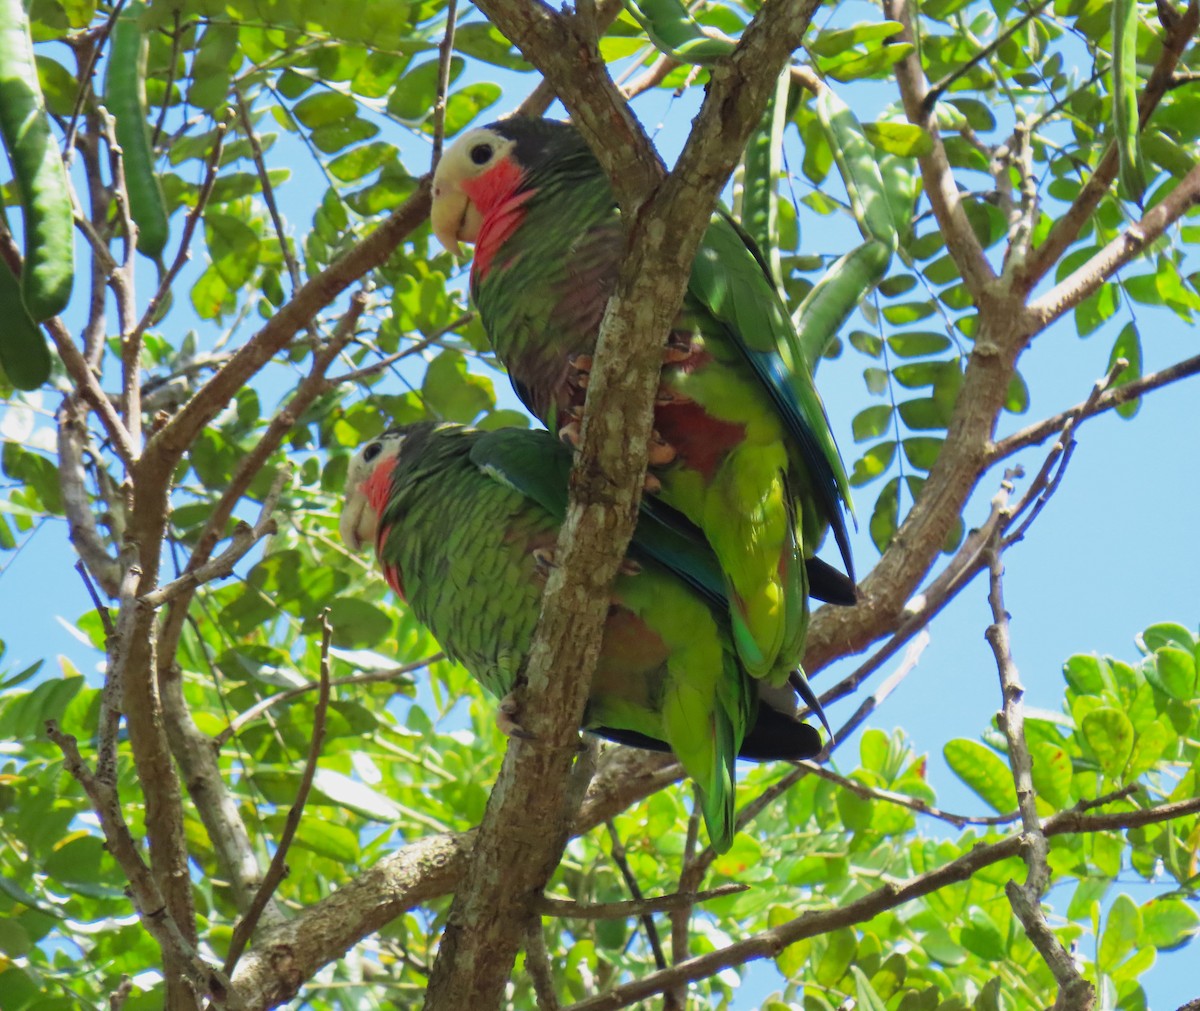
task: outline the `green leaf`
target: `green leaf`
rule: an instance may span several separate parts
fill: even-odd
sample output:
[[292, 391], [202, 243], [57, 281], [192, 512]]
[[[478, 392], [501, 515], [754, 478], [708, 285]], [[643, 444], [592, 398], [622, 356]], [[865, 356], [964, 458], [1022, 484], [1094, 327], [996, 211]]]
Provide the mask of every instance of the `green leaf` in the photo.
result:
[[1104, 774], [1114, 782], [1120, 779], [1130, 758], [1134, 743], [1134, 729], [1128, 717], [1122, 710], [1110, 707], [1100, 707], [1089, 712], [1082, 718], [1081, 727], [1084, 738], [1095, 755]]
[[[1108, 368], [1110, 372], [1120, 358], [1124, 358], [1129, 364], [1117, 376], [1110, 389], [1116, 389], [1142, 376], [1142, 351], [1140, 337], [1136, 325], [1131, 322], [1123, 327], [1115, 341], [1109, 357]], [[1115, 411], [1121, 417], [1128, 420], [1137, 414], [1140, 404], [1140, 398], [1134, 398], [1116, 407]]]
[[[20, 924], [6, 917], [0, 919], [0, 950], [11, 959], [21, 958], [28, 954], [32, 946], [28, 933]], [[7, 975], [0, 976], [0, 992], [5, 992], [2, 985]]]
[[1030, 749], [1033, 765], [1032, 774], [1033, 784], [1038, 795], [1055, 808], [1062, 809], [1069, 805], [1073, 771], [1070, 757], [1063, 747], [1047, 742], [1037, 742], [1030, 745]]
[[858, 942], [854, 931], [848, 928], [840, 928], [829, 933], [822, 938], [825, 943], [818, 957], [813, 974], [818, 984], [828, 987], [834, 987], [843, 979], [854, 960], [858, 947]]
[[[333, 632], [333, 645], [348, 648], [370, 648], [376, 646], [392, 629], [393, 621], [386, 613], [367, 601], [351, 597], [338, 597], [331, 602], [329, 619]], [[310, 623], [315, 627], [315, 621]]]
[[888, 405], [872, 405], [855, 416], [852, 421], [852, 430], [855, 441], [862, 442], [882, 435], [888, 428], [891, 422], [892, 408]]
[[448, 98], [445, 111], [444, 130], [446, 136], [451, 137], [457, 134], [482, 112], [497, 103], [502, 95], [500, 86], [491, 82], [476, 82], [454, 92]]
[[422, 388], [422, 397], [430, 413], [441, 420], [463, 423], [469, 423], [480, 413], [493, 407], [495, 402], [493, 387], [488, 378], [469, 373], [465, 357], [460, 352], [448, 349], [441, 352], [428, 366]]
[[313, 777], [313, 791], [331, 805], [348, 809], [368, 819], [383, 822], [396, 822], [402, 817], [402, 811], [392, 800], [368, 786], [360, 782], [333, 770], [318, 768]]
[[[431, 59], [415, 66], [397, 83], [388, 102], [388, 113], [409, 125], [420, 125], [431, 115], [436, 99], [438, 69], [438, 59]], [[460, 57], [456, 56], [451, 59], [450, 83], [454, 83], [464, 70], [466, 62]]]
[[1193, 700], [1196, 694], [1196, 665], [1194, 652], [1171, 646], [1166, 646], [1157, 650], [1144, 668], [1146, 678], [1152, 686], [1172, 698], [1185, 702]]
[[889, 349], [901, 358], [919, 357], [941, 353], [951, 348], [951, 341], [945, 334], [925, 331], [912, 331], [893, 335], [887, 338]]
[[307, 96], [294, 105], [292, 111], [296, 118], [305, 126], [314, 131], [320, 128], [342, 123], [357, 118], [358, 104], [350, 97], [337, 91], [323, 90]]
[[1079, 654], [1069, 658], [1064, 665], [1064, 677], [1073, 691], [1082, 696], [1099, 694], [1106, 687], [1106, 681], [1101, 672], [1102, 661], [1094, 655]]
[[911, 123], [888, 121], [866, 122], [862, 124], [864, 135], [880, 150], [903, 157], [921, 157], [932, 151], [932, 136], [924, 129]]
[[1017, 803], [1011, 770], [993, 751], [977, 741], [958, 737], [946, 743], [943, 750], [944, 757], [953, 772], [974, 792], [998, 813], [1008, 814], [1016, 809]]
[[1008, 947], [1004, 936], [991, 918], [982, 909], [972, 908], [968, 914], [968, 922], [963, 928], [960, 935], [960, 941], [965, 948], [977, 957], [990, 962], [999, 962], [1006, 959]]
[[871, 982], [857, 964], [850, 967], [855, 981], [856, 1009], [863, 1011], [887, 1011], [886, 1006], [874, 988]]
[[815, 56], [830, 57], [847, 50], [860, 51], [900, 33], [902, 27], [898, 22], [891, 21], [861, 22], [846, 28], [822, 30], [808, 47]]
[[1181, 898], [1163, 897], [1150, 900], [1140, 908], [1142, 930], [1139, 940], [1144, 944], [1150, 944], [1159, 950], [1171, 950], [1179, 947], [1195, 936], [1200, 928], [1200, 914], [1188, 903]]
[[[787, 946], [776, 956], [775, 961], [780, 973], [786, 978], [790, 979], [798, 975], [807, 963], [812, 949], [812, 940], [807, 938]], [[793, 919], [796, 914], [792, 908], [780, 905], [772, 905], [768, 911], [767, 924], [769, 928], [774, 928]]]
[[1137, 905], [1126, 893], [1119, 894], [1109, 911], [1099, 942], [1097, 953], [1097, 968], [1102, 972], [1111, 974], [1114, 970], [1138, 942], [1142, 928], [1141, 915]]
[[900, 442], [906, 458], [915, 469], [927, 471], [931, 470], [935, 463], [944, 441], [940, 438], [924, 436], [910, 436]]
[[876, 501], [869, 523], [869, 533], [877, 549], [882, 553], [890, 543], [897, 529], [899, 510], [899, 478], [892, 478], [885, 484]]

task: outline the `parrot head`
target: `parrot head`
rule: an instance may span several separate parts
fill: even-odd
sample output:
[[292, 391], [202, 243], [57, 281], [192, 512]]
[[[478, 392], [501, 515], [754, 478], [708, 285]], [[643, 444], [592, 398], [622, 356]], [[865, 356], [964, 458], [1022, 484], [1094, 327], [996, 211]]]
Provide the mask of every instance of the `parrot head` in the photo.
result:
[[510, 209], [515, 212], [531, 193], [532, 180], [540, 168], [554, 164], [562, 155], [587, 149], [578, 132], [568, 123], [538, 118], [517, 116], [470, 130], [446, 150], [434, 173], [431, 216], [432, 230], [443, 246], [451, 252], [457, 252], [459, 242], [477, 243], [486, 222], [498, 213]]
[[375, 543], [379, 516], [386, 504], [391, 490], [391, 476], [408, 431], [402, 428], [393, 428], [362, 446], [352, 459], [347, 472], [345, 501], [339, 522], [339, 531], [343, 541], [351, 550], [357, 552], [366, 545]]

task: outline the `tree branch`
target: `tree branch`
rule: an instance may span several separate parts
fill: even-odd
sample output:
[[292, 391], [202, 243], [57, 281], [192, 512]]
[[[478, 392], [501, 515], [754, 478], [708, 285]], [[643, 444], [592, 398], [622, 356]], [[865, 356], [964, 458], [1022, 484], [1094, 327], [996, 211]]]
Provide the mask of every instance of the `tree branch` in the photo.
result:
[[1097, 398], [1089, 397], [1087, 401], [1030, 425], [991, 445], [987, 455], [988, 467], [1027, 447], [1039, 444], [1062, 431], [1065, 424], [1073, 418], [1083, 419], [1097, 415], [1134, 400], [1151, 391], [1200, 373], [1200, 354], [1166, 368], [1131, 381], [1116, 388], [1103, 391]]
[[[1096, 167], [1065, 214], [1056, 221], [1042, 244], [1032, 254], [1019, 279], [1023, 290], [1029, 291], [1044, 277], [1078, 236], [1084, 225], [1089, 221], [1100, 201], [1108, 192], [1118, 173], [1118, 154], [1116, 144], [1111, 142]], [[1200, 27], [1200, 5], [1189, 3], [1184, 13], [1167, 26], [1162, 51], [1139, 99], [1139, 126], [1144, 127], [1170, 87], [1174, 71], [1187, 46]]]
[[1140, 221], [1127, 227], [1123, 232], [1051, 290], [1030, 304], [1026, 313], [1030, 333], [1037, 333], [1099, 289], [1116, 271], [1139, 255], [1171, 225], [1200, 202], [1200, 165], [1194, 167], [1164, 199], [1149, 210]]
[[586, 403], [581, 445], [572, 477], [571, 496], [528, 665], [528, 690], [521, 694], [522, 722], [536, 740], [512, 740], [483, 820], [468, 874], [452, 905], [426, 997], [427, 1011], [497, 1007], [510, 973], [521, 928], [562, 851], [571, 814], [562, 807], [566, 778], [607, 611], [611, 584], [636, 522], [663, 343], [679, 307], [690, 268], [718, 194], [762, 112], [776, 78], [807, 27], [816, 0], [765, 4], [747, 29], [733, 55], [713, 68], [709, 91], [675, 171], [655, 189], [662, 167], [577, 20], [554, 15], [543, 3], [483, 0], [478, 5], [552, 82], [611, 178], [627, 227], [626, 251], [618, 283], [602, 323]]
[[172, 915], [150, 869], [146, 866], [124, 819], [115, 785], [104, 782], [92, 774], [79, 752], [76, 738], [62, 732], [54, 719], [46, 722], [46, 734], [62, 751], [65, 769], [80, 783], [88, 797], [100, 823], [108, 850], [118, 863], [129, 882], [131, 898], [142, 924], [159, 944], [165, 963], [178, 965], [197, 993], [211, 996], [227, 1008], [240, 1010], [243, 1006], [225, 973], [203, 960]]
[[884, 0], [884, 13], [887, 18], [898, 22], [903, 26], [896, 39], [914, 45], [913, 51], [894, 65], [896, 80], [909, 121], [927, 131], [932, 141], [929, 152], [918, 157], [925, 190], [946, 245], [976, 305], [982, 308], [990, 303], [996, 275], [986, 258], [964, 211], [959, 193], [939, 131], [926, 106], [928, 86], [921, 67], [908, 0]]
[[330, 697], [329, 652], [332, 636], [328, 607], [321, 615], [320, 689], [313, 715], [313, 727], [307, 760], [298, 785], [296, 798], [289, 810], [266, 874], [247, 911], [235, 926], [224, 965], [224, 973], [232, 973], [264, 910], [286, 872], [286, 856], [301, 820], [315, 774], [325, 732], [326, 715]]
[[[856, 900], [825, 910], [810, 910], [789, 921], [712, 952], [688, 960], [665, 971], [657, 972], [569, 1006], [563, 1011], [613, 1011], [643, 1001], [679, 983], [698, 980], [758, 958], [773, 957], [797, 941], [867, 921], [881, 913], [946, 886], [966, 881], [981, 869], [1020, 854], [1023, 836], [1013, 835], [994, 843], [977, 845], [962, 856], [938, 868], [880, 888]], [[1200, 797], [1143, 810], [1110, 815], [1088, 815], [1070, 810], [1045, 821], [1046, 836], [1134, 828], [1200, 812]]]

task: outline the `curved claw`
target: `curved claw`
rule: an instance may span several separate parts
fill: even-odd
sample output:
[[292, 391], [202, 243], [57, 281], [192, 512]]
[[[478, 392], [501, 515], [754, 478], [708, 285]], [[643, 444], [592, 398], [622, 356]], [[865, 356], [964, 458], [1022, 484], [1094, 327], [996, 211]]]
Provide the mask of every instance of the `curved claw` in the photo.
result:
[[663, 438], [657, 430], [652, 430], [648, 452], [648, 461], [650, 466], [663, 466], [672, 462], [678, 456], [675, 448]]
[[510, 693], [503, 698], [499, 704], [496, 717], [497, 726], [504, 735], [525, 740], [535, 740], [536, 736], [522, 727], [516, 718], [519, 711], [519, 706], [513, 694]]

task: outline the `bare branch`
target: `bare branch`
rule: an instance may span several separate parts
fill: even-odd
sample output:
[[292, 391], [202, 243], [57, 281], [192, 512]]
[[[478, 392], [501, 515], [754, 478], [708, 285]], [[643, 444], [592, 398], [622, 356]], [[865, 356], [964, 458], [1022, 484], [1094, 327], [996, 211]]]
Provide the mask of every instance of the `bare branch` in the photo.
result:
[[273, 514], [283, 490], [292, 475], [289, 467], [282, 467], [278, 472], [268, 493], [264, 498], [259, 517], [253, 526], [241, 521], [235, 530], [228, 548], [216, 557], [194, 569], [189, 569], [177, 579], [146, 594], [139, 599], [142, 605], [156, 609], [207, 582], [229, 576], [238, 562], [262, 539], [277, 532]]
[[[644, 904], [645, 899], [638, 882], [628, 862], [625, 851], [614, 822], [610, 819], [606, 824], [611, 846], [611, 858], [618, 868], [635, 904]], [[656, 966], [660, 969], [666, 968], [667, 963], [657, 928], [652, 915], [646, 911], [639, 916], [654, 957]]]
[[432, 116], [433, 122], [433, 134], [430, 172], [435, 170], [441, 158], [445, 132], [445, 115], [457, 14], [457, 0], [448, 0], [445, 13], [446, 23], [442, 40], [439, 45], [438, 70], [436, 94]]
[[560, 1006], [554, 986], [552, 965], [542, 929], [541, 918], [534, 915], [527, 925], [525, 937], [526, 969], [533, 983], [539, 1011], [559, 1011]]
[[[1065, 214], [1055, 222], [1044, 242], [1032, 253], [1020, 279], [1023, 290], [1031, 290], [1050, 270], [1077, 237], [1116, 178], [1118, 170], [1118, 156], [1116, 144], [1111, 142], [1093, 172]], [[1171, 85], [1175, 68], [1200, 25], [1200, 6], [1192, 1], [1178, 20], [1164, 26], [1167, 30], [1159, 58], [1139, 99], [1139, 126], [1144, 127]]]
[[321, 273], [309, 279], [291, 299], [228, 361], [148, 443], [142, 478], [158, 483], [164, 481], [196, 436], [255, 373], [290, 342], [312, 317], [364, 274], [385, 261], [397, 244], [428, 217], [430, 202], [430, 182], [427, 175], [419, 181], [417, 189], [385, 222]]
[[300, 270], [292, 247], [287, 238], [282, 217], [279, 211], [260, 142], [251, 117], [251, 109], [242, 90], [235, 87], [238, 110], [243, 130], [249, 142], [264, 202], [267, 207], [281, 252], [291, 280], [293, 295], [298, 291], [302, 283]]
[[1064, 426], [1073, 418], [1085, 419], [1107, 411], [1136, 399], [1146, 393], [1200, 373], [1200, 354], [1161, 370], [1141, 377], [1114, 389], [1105, 390], [1097, 397], [1090, 396], [1085, 402], [1035, 423], [993, 444], [988, 450], [987, 467], [1025, 448], [1036, 445], [1061, 432]]
[[[635, 1004], [680, 983], [702, 979], [757, 958], [775, 957], [791, 943], [870, 920], [876, 915], [951, 884], [966, 881], [981, 869], [1020, 854], [1023, 836], [1014, 835], [992, 844], [978, 844], [960, 857], [936, 869], [882, 887], [858, 899], [827, 910], [809, 910], [791, 920], [707, 954], [694, 957], [672, 968], [620, 985], [604, 993], [570, 1005], [565, 1011], [612, 1011]], [[1167, 821], [1200, 812], [1200, 797], [1142, 810], [1109, 815], [1088, 815], [1073, 811], [1064, 812], [1047, 820], [1044, 827], [1047, 836], [1130, 828]]]
[[1052, 972], [1059, 986], [1055, 1008], [1088, 1011], [1095, 1005], [1095, 988], [1082, 977], [1070, 954], [1049, 927], [1041, 907], [1041, 901], [1050, 881], [1047, 840], [1036, 808], [1036, 794], [1032, 779], [1032, 761], [1024, 731], [1023, 687], [1011, 654], [1008, 615], [1004, 606], [1002, 580], [1002, 539], [998, 530], [989, 547], [989, 601], [994, 620], [985, 633], [995, 657], [1002, 690], [1003, 706], [1000, 722], [1005, 734], [1022, 823], [1021, 848], [1028, 870], [1024, 886], [1010, 880], [1004, 886], [1010, 902], [1028, 937]]
[[299, 825], [315, 774], [325, 731], [325, 723], [330, 694], [329, 652], [332, 636], [332, 627], [329, 621], [329, 610], [325, 609], [321, 615], [322, 634], [320, 660], [320, 689], [313, 715], [312, 735], [307, 760], [298, 786], [296, 799], [289, 810], [267, 872], [249, 909], [234, 928], [224, 966], [225, 973], [229, 974], [233, 972], [268, 902], [286, 873], [286, 856]]
[[225, 1007], [236, 1010], [243, 1007], [226, 974], [203, 960], [172, 916], [153, 876], [143, 860], [124, 820], [115, 786], [104, 782], [91, 773], [79, 752], [76, 739], [60, 730], [56, 722], [52, 720], [46, 723], [46, 735], [58, 746], [64, 757], [64, 767], [80, 784], [89, 798], [104, 833], [108, 850], [117, 861], [130, 884], [130, 894], [142, 924], [158, 943], [167, 962], [180, 965], [187, 979], [199, 993], [211, 996]]
[[942, 810], [919, 798], [879, 788], [874, 788], [844, 776], [813, 762], [799, 762], [795, 764], [813, 775], [834, 783], [863, 799], [875, 800], [900, 806], [962, 828], [968, 825], [986, 825], [990, 826], [1010, 824], [1020, 816], [1019, 812], [1001, 815], [983, 816], [960, 815]]
[[[219, 749], [240, 732], [242, 728], [276, 705], [289, 701], [320, 687], [320, 681], [312, 681], [264, 698], [230, 721], [229, 725], [212, 739], [213, 746]], [[422, 669], [445, 659], [444, 653], [437, 653], [427, 658], [387, 670], [375, 671], [333, 679], [330, 684], [335, 687], [395, 681], [405, 677], [414, 671]]]
[[136, 457], [132, 437], [107, 396], [100, 387], [97, 376], [86, 362], [60, 317], [54, 317], [43, 324], [53, 341], [60, 357], [79, 394], [96, 414], [117, 455], [128, 470], [132, 470]]
[[668, 913], [699, 903], [748, 891], [749, 885], [737, 883], [730, 883], [700, 892], [678, 892], [666, 895], [614, 902], [588, 904], [545, 895], [537, 902], [537, 911], [544, 916], [580, 919], [621, 919], [658, 913]]
[[[933, 142], [929, 152], [918, 157], [925, 190], [949, 252], [976, 304], [981, 307], [990, 304], [996, 277], [966, 216], [943, 143], [926, 103], [929, 93], [915, 45], [913, 51], [895, 64], [896, 79], [909, 121], [927, 131]], [[896, 38], [901, 42], [916, 44], [909, 0], [884, 0], [884, 16], [901, 23], [902, 29]]]
[[1051, 290], [1031, 303], [1027, 311], [1029, 333], [1039, 332], [1096, 291], [1118, 270], [1138, 256], [1170, 226], [1200, 202], [1200, 166], [1195, 166], [1164, 199], [1149, 210], [1140, 221], [1127, 227], [1123, 232]]
[[[83, 457], [89, 434], [82, 411], [74, 395], [65, 397], [57, 415], [57, 444], [59, 460], [59, 481], [70, 540], [82, 562], [109, 598], [117, 596], [120, 578], [120, 569], [116, 558], [109, 554], [102, 541], [86, 488], [86, 477]], [[119, 504], [111, 503], [109, 508], [119, 508]]]
[[[357, 322], [366, 306], [366, 294], [356, 292], [330, 340], [315, 351], [309, 373], [300, 384], [284, 409], [274, 416], [256, 445], [239, 463], [231, 479], [206, 522], [188, 561], [184, 576], [206, 564], [235, 508], [252, 482], [309, 406], [328, 388], [324, 376], [330, 364], [353, 337]], [[173, 660], [193, 590], [185, 588], [170, 608], [159, 634], [160, 654], [167, 666]]]

